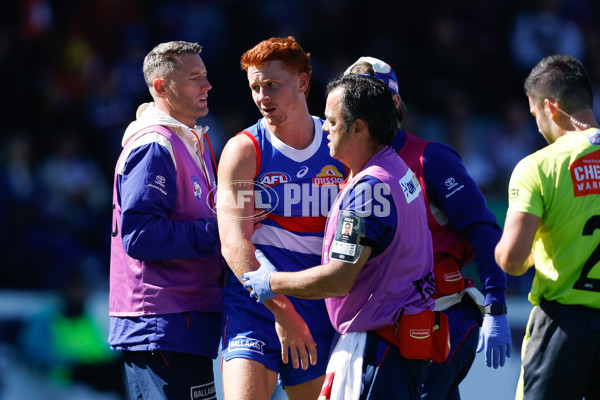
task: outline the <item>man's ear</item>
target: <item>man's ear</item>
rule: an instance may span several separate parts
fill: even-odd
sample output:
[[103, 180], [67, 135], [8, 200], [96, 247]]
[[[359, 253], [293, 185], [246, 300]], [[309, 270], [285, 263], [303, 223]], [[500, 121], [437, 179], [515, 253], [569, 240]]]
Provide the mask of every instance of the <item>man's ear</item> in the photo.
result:
[[164, 82], [162, 78], [155, 78], [153, 82], [153, 87], [156, 93], [160, 96], [166, 96], [166, 88], [164, 84]]
[[308, 91], [310, 85], [310, 81], [307, 74], [305, 73], [301, 73], [299, 77], [299, 88], [306, 96], [306, 92]]
[[352, 133], [358, 134], [363, 131], [368, 131], [368, 126], [365, 120], [361, 118], [357, 119], [353, 122]]
[[402, 100], [401, 101], [401, 96], [398, 94], [394, 93], [392, 98], [396, 109], [398, 109], [400, 107]]
[[558, 106], [557, 102], [554, 100], [549, 98], [545, 98], [547, 99], [544, 99], [544, 111], [549, 118], [550, 119], [554, 121], [559, 113]]

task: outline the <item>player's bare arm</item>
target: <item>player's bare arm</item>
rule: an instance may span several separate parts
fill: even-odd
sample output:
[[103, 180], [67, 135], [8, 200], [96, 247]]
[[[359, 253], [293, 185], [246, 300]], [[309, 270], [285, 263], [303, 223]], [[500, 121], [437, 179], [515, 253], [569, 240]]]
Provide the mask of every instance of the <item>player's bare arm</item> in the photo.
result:
[[248, 195], [248, 191], [253, 191], [253, 183], [256, 167], [256, 157], [251, 140], [244, 135], [240, 135], [229, 140], [222, 153], [218, 171], [217, 210], [218, 224], [223, 256], [234, 273], [239, 279], [242, 273], [256, 269], [259, 265], [254, 256], [255, 248], [251, 241], [251, 237], [254, 230], [254, 221], [253, 216], [255, 212], [253, 195]]
[[533, 242], [540, 220], [540, 218], [532, 214], [520, 212], [509, 212], [506, 217], [503, 234], [495, 249], [495, 258], [497, 263], [506, 273], [517, 276], [522, 275], [535, 263], [531, 253]]
[[[251, 241], [254, 228], [254, 219], [255, 211], [253, 195], [248, 196], [248, 191], [253, 190], [253, 183], [256, 172], [256, 155], [252, 141], [244, 135], [239, 135], [229, 140], [222, 153], [218, 173], [219, 183], [217, 195], [218, 224], [222, 248], [222, 253], [230, 268], [239, 279], [244, 272], [256, 270], [260, 266], [254, 255], [255, 247]], [[301, 365], [304, 369], [308, 368], [309, 357], [312, 363], [316, 363], [317, 358], [316, 345], [306, 323], [295, 310], [289, 299], [283, 295], [279, 295], [263, 303], [274, 315], [276, 322], [276, 328], [281, 343], [283, 363], [287, 363], [291, 354], [293, 366], [297, 368]]]

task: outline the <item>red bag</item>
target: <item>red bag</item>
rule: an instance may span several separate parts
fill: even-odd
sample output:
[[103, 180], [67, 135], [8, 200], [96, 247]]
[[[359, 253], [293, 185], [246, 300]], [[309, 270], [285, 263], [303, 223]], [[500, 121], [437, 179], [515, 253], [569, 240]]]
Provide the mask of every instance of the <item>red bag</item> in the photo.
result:
[[398, 347], [402, 356], [407, 359], [424, 360], [438, 362], [444, 362], [448, 356], [450, 349], [450, 340], [448, 322], [448, 317], [439, 311], [425, 310], [417, 314], [409, 315], [402, 315], [399, 321], [394, 325], [379, 329], [376, 331], [379, 336]]
[[433, 270], [435, 282], [435, 290], [433, 298], [436, 299], [442, 296], [448, 295], [461, 292], [465, 288], [465, 284], [460, 267], [455, 258], [447, 254], [441, 253], [436, 253], [434, 256]]

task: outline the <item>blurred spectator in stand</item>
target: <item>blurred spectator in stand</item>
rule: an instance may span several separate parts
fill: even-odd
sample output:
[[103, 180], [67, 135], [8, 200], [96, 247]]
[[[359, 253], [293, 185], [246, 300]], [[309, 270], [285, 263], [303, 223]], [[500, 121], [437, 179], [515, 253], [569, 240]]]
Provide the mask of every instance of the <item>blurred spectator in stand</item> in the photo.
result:
[[[86, 95], [84, 110], [85, 116], [87, 120], [94, 128], [98, 132], [103, 132], [98, 138], [106, 152], [112, 155], [110, 159], [105, 161], [112, 163], [121, 150], [120, 143], [123, 127], [129, 123], [129, 116], [135, 113], [135, 109], [132, 99], [125, 94], [122, 89], [124, 76], [116, 71], [110, 71], [105, 79], [99, 80], [97, 90], [91, 91]], [[137, 100], [142, 97], [136, 97]]]
[[596, 120], [600, 120], [600, 98], [600, 30], [593, 31], [586, 37], [588, 46], [588, 52], [589, 56], [588, 61], [589, 66], [588, 71], [594, 95], [594, 110], [593, 110]]
[[489, 143], [489, 148], [494, 149], [489, 154], [497, 172], [496, 181], [494, 185], [493, 193], [504, 198], [504, 192], [513, 169], [518, 162], [527, 155], [544, 146], [543, 139], [540, 135], [536, 135], [537, 129], [534, 122], [527, 110], [527, 103], [520, 98], [512, 98], [506, 102], [506, 104], [503, 115], [492, 128], [488, 137], [493, 138], [493, 142]]
[[[518, 162], [527, 155], [545, 146], [543, 136], [536, 134], [537, 128], [528, 111], [527, 102], [515, 97], [508, 100], [503, 114], [485, 137], [494, 138], [487, 147], [492, 150], [488, 154], [496, 172], [495, 180], [488, 193], [487, 202], [489, 207], [494, 213], [501, 226], [505, 220], [507, 204], [505, 193], [511, 173]], [[526, 295], [529, 290], [533, 276], [533, 271], [529, 271], [526, 275], [518, 277], [507, 275], [507, 295]]]
[[[100, 284], [105, 289], [108, 285], [108, 265], [104, 268], [104, 260], [109, 248], [109, 243], [104, 238], [110, 230], [110, 225], [105, 223], [106, 217], [110, 214], [109, 185], [96, 161], [83, 148], [78, 132], [73, 129], [68, 130], [57, 138], [54, 151], [45, 158], [36, 171], [40, 181], [37, 191], [44, 194], [41, 211], [47, 238], [45, 259], [51, 264], [46, 266], [46, 285], [50, 288], [58, 288], [66, 278], [67, 271], [72, 268], [77, 268], [82, 274], [82, 280], [93, 287]], [[105, 224], [105, 235], [97, 234]]]
[[449, 94], [445, 104], [445, 118], [447, 133], [447, 143], [458, 151], [468, 172], [486, 196], [491, 188], [497, 173], [493, 166], [489, 152], [493, 152], [493, 147], [487, 145], [485, 141], [486, 134], [492, 121], [484, 115], [475, 112], [472, 108], [471, 100], [467, 94], [461, 90], [455, 90]]
[[[0, 161], [0, 227], [0, 246], [3, 260], [0, 264], [2, 275], [2, 286], [14, 288], [33, 287], [43, 287], [38, 274], [41, 265], [40, 252], [31, 252], [35, 248], [40, 249], [42, 237], [40, 230], [39, 205], [39, 198], [40, 192], [35, 181], [34, 149], [31, 137], [28, 132], [16, 132], [11, 134], [4, 144]], [[22, 256], [27, 253], [27, 257]]]
[[557, 53], [564, 54], [569, 54], [581, 59], [585, 56], [585, 40], [577, 23], [561, 10], [566, 2], [562, 0], [536, 0], [536, 9], [524, 8], [518, 11], [514, 19], [510, 34], [510, 45], [512, 60], [516, 67], [523, 70], [529, 70], [541, 59], [548, 55]]
[[98, 144], [109, 157], [104, 157], [105, 169], [112, 170], [114, 161], [118, 156], [122, 148], [120, 144], [123, 131], [130, 121], [130, 116], [135, 114], [137, 105], [146, 101], [148, 94], [146, 88], [139, 85], [139, 65], [141, 65], [146, 54], [146, 45], [149, 35], [147, 28], [138, 19], [131, 21], [129, 25], [120, 29], [122, 37], [121, 46], [115, 49], [113, 57], [105, 60], [107, 65], [102, 68], [89, 68], [86, 78], [88, 88], [85, 95], [84, 110], [86, 122], [94, 132], [98, 132]]

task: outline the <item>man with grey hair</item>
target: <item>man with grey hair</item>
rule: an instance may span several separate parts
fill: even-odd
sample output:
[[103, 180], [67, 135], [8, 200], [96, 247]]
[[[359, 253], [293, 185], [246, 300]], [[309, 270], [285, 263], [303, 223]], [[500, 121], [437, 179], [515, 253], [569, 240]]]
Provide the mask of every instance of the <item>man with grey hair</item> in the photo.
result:
[[197, 120], [208, 113], [207, 98], [210, 88], [206, 68], [199, 54], [203, 48], [196, 43], [176, 41], [159, 44], [145, 58], [143, 66], [144, 77], [154, 102], [143, 104], [138, 108], [136, 119], [128, 127], [122, 140], [123, 149], [116, 166], [114, 182], [110, 276], [110, 328], [108, 340], [112, 349], [122, 351], [131, 399], [215, 399], [215, 390], [212, 359], [217, 357], [220, 335], [220, 320], [223, 271], [214, 206], [215, 178], [205, 128], [196, 125]]

